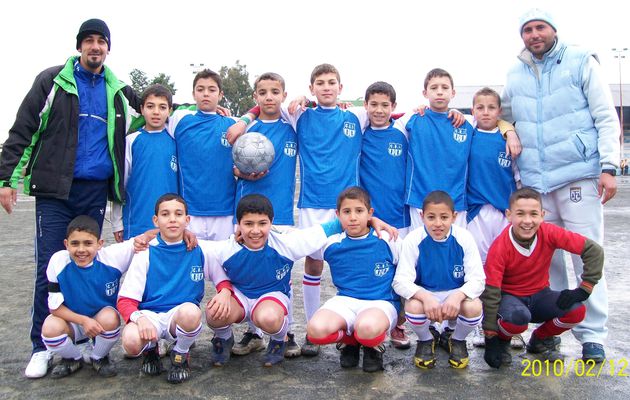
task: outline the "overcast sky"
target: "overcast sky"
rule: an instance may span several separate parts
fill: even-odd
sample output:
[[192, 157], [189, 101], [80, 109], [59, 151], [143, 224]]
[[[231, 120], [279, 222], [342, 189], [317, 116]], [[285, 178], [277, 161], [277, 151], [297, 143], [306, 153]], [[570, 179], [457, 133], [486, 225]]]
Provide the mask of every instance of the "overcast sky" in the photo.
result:
[[[629, 11], [623, 0], [486, 1], [354, 0], [276, 1], [252, 0], [170, 2], [138, 0], [124, 1], [45, 1], [21, 0], [4, 9], [0, 18], [0, 40], [3, 58], [0, 69], [3, 80], [0, 106], [4, 111], [0, 120], [0, 142], [4, 142], [18, 107], [37, 73], [50, 66], [62, 64], [70, 56], [75, 54], [75, 36], [83, 20], [96, 17], [106, 21], [111, 31], [112, 47], [106, 63], [120, 79], [129, 82], [128, 72], [137, 67], [151, 76], [163, 72], [171, 76], [178, 90], [175, 101], [192, 101], [192, 64], [203, 63], [215, 71], [224, 65], [232, 66], [238, 60], [247, 67], [251, 80], [267, 70], [279, 73], [287, 80], [288, 99], [308, 92], [310, 72], [315, 65], [325, 62], [332, 63], [339, 69], [344, 87], [341, 97], [347, 100], [362, 97], [367, 86], [377, 80], [389, 81], [398, 92], [399, 112], [422, 102], [422, 82], [427, 71], [435, 67], [445, 68], [453, 75], [456, 89], [460, 85], [501, 85], [522, 44], [519, 34], [518, 17], [529, 8], [542, 5], [554, 15], [561, 40], [593, 48], [599, 55], [606, 78], [611, 83], [618, 83], [618, 65], [610, 48], [630, 47]], [[630, 52], [623, 67], [624, 83], [630, 81]]]

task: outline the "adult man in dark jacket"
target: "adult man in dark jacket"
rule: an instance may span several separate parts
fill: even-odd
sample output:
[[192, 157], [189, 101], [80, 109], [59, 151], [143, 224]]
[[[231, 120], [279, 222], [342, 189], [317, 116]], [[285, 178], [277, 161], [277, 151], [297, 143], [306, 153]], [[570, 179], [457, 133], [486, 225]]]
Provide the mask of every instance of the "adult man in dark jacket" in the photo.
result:
[[104, 62], [111, 47], [110, 28], [100, 19], [89, 19], [82, 24], [77, 35], [76, 47], [80, 54], [69, 58], [64, 65], [49, 68], [40, 73], [19, 108], [16, 119], [0, 155], [0, 203], [9, 214], [16, 203], [18, 180], [24, 175], [24, 192], [36, 197], [36, 257], [37, 271], [34, 294], [31, 335], [33, 354], [24, 374], [30, 378], [39, 378], [46, 374], [52, 359], [41, 340], [41, 326], [48, 313], [47, 301], [48, 287], [46, 268], [51, 255], [62, 249], [67, 225], [74, 217], [84, 214], [97, 219], [101, 228], [108, 197], [122, 203], [125, 135], [133, 118], [139, 115], [140, 103], [132, 88], [118, 80]]

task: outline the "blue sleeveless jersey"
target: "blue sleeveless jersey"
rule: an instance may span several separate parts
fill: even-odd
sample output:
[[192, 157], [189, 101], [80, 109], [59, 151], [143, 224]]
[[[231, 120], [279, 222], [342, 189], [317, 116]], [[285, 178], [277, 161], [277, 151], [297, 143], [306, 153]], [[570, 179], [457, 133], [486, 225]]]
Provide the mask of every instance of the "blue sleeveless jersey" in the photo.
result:
[[445, 291], [462, 287], [464, 284], [464, 249], [457, 239], [452, 233], [452, 229], [447, 239], [443, 241], [436, 241], [426, 232], [426, 228], [422, 227], [426, 235], [418, 245], [419, 250], [419, 254], [416, 266], [416, 279], [415, 284], [422, 287], [431, 292]]

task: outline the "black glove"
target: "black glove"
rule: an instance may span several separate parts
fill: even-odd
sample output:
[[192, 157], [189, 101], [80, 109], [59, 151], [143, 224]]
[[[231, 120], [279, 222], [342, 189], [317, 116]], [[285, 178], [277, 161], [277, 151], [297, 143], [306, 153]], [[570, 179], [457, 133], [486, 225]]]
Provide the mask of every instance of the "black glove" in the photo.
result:
[[498, 336], [490, 336], [492, 337], [485, 336], [485, 344], [484, 359], [490, 367], [498, 369], [502, 365], [501, 345], [500, 340]]
[[558, 298], [557, 299], [556, 304], [560, 309], [567, 310], [576, 303], [584, 301], [590, 296], [590, 293], [581, 288], [577, 288], [572, 290], [568, 289], [562, 290]]

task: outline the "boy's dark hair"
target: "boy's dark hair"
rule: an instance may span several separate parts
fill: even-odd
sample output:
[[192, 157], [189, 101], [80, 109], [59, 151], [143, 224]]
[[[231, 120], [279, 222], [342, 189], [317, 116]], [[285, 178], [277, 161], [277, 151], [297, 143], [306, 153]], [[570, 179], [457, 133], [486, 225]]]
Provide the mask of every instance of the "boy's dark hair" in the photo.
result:
[[310, 81], [311, 85], [314, 83], [317, 77], [323, 74], [329, 73], [333, 73], [336, 74], [336, 75], [338, 82], [341, 82], [340, 77], [340, 75], [338, 71], [334, 66], [330, 64], [325, 63], [323, 64], [317, 65], [313, 70], [311, 74]]
[[219, 91], [222, 91], [222, 80], [219, 74], [209, 69], [204, 69], [199, 72], [196, 75], [193, 81], [193, 91], [196, 86], [196, 83], [201, 79], [205, 79], [209, 78], [215, 81], [219, 89]]
[[479, 90], [474, 94], [473, 99], [473, 107], [475, 103], [478, 96], [494, 96], [497, 101], [499, 107], [501, 107], [501, 99], [499, 93], [494, 90], [494, 89], [487, 87], [483, 87], [483, 88]]
[[521, 199], [532, 199], [537, 201], [540, 205], [542, 210], [542, 197], [540, 193], [534, 189], [530, 187], [524, 187], [519, 189], [512, 193], [509, 199], [509, 204], [511, 209], [513, 204], [517, 201]]
[[238, 203], [236, 210], [236, 214], [237, 222], [240, 222], [243, 216], [248, 213], [267, 215], [271, 221], [273, 221], [274, 215], [273, 207], [270, 201], [266, 196], [259, 194], [248, 194], [250, 195], [243, 196]]
[[172, 95], [171, 91], [164, 86], [160, 84], [154, 84], [145, 89], [142, 95], [141, 100], [141, 104], [144, 106], [148, 97], [152, 95], [158, 97], [162, 97], [166, 99], [170, 109], [173, 103], [172, 99]]
[[391, 104], [396, 103], [396, 94], [395, 90], [392, 85], [386, 82], [382, 81], [377, 81], [369, 86], [366, 90], [365, 97], [364, 96], [365, 102], [368, 102], [371, 95], [376, 94], [383, 94], [389, 96]]
[[175, 193], [167, 193], [161, 196], [160, 196], [156, 202], [154, 210], [155, 215], [157, 216], [159, 212], [159, 207], [161, 203], [168, 201], [175, 200], [183, 204], [184, 205], [185, 213], [188, 214], [188, 211], [187, 204], [183, 197]]
[[448, 77], [450, 81], [451, 85], [451, 88], [454, 88], [454, 84], [452, 76], [445, 70], [440, 68], [435, 68], [430, 71], [427, 74], [424, 81], [424, 89], [426, 90], [428, 86], [430, 80], [437, 77]]
[[93, 235], [99, 240], [101, 231], [100, 227], [96, 220], [89, 216], [85, 215], [81, 215], [76, 217], [68, 224], [66, 232], [66, 240], [74, 231], [86, 232]]
[[454, 203], [451, 197], [447, 192], [441, 190], [437, 190], [429, 193], [425, 198], [423, 202], [422, 209], [423, 213], [429, 205], [432, 204], [444, 204], [453, 212], [455, 211], [454, 207]]
[[371, 207], [371, 201], [369, 193], [364, 189], [360, 187], [356, 186], [352, 186], [347, 188], [340, 193], [337, 198], [336, 207], [339, 212], [341, 205], [344, 199], [351, 199], [358, 200], [362, 201], [369, 211]]
[[285, 82], [284, 78], [280, 75], [276, 73], [271, 72], [267, 72], [262, 74], [255, 79], [254, 86], [254, 92], [257, 90], [257, 86], [260, 81], [267, 80], [280, 82], [283, 91], [285, 91]]

